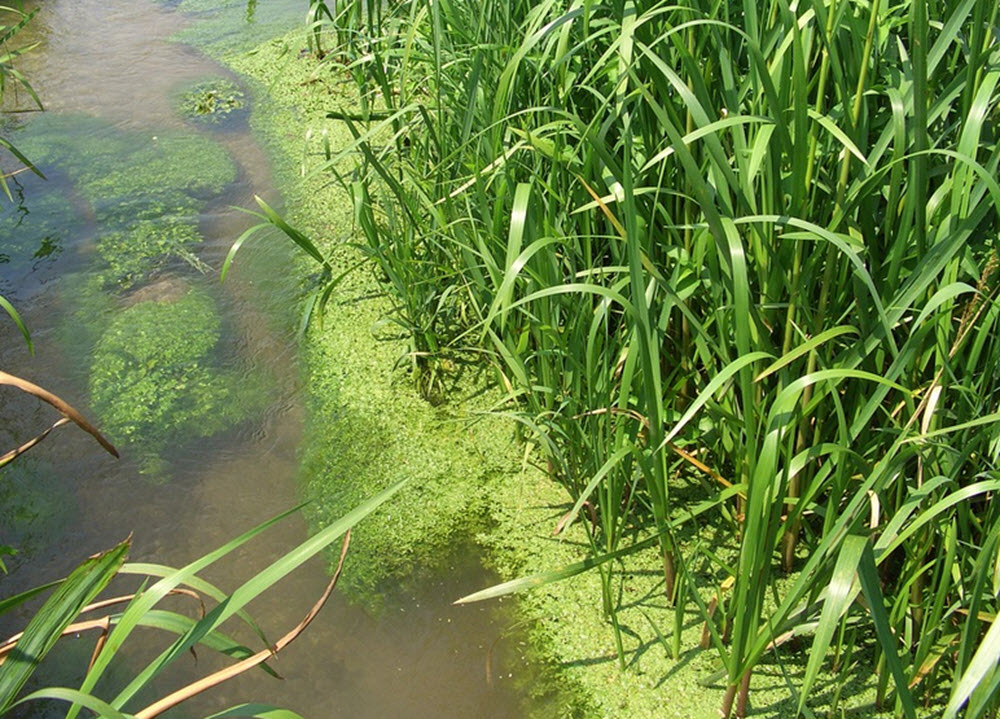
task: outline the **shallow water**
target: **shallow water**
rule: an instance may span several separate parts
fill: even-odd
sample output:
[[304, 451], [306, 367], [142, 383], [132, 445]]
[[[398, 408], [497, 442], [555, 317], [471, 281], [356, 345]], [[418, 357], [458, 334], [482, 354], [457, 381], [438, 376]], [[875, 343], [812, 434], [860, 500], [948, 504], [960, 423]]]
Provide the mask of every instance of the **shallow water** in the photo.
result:
[[[276, 202], [265, 154], [246, 131], [211, 131], [185, 121], [174, 109], [178, 89], [206, 76], [229, 76], [217, 63], [168, 38], [197, 21], [165, 5], [137, 0], [47, 0], [30, 31], [43, 44], [19, 65], [44, 101], [48, 116], [100, 118], [100, 132], [135, 139], [136, 151], [173, 131], [206, 135], [229, 151], [239, 168], [236, 182], [198, 205], [198, 224], [205, 241], [196, 248], [197, 260], [211, 268], [203, 275], [175, 260], [109, 301], [97, 302], [78, 289], [97, 258], [96, 239], [105, 230], [96, 199], [80, 189], [81, 169], [68, 170], [74, 159], [52, 158], [43, 165], [48, 181], [25, 174], [17, 176], [15, 210], [26, 220], [12, 232], [31, 227], [56, 197], [71, 214], [52, 236], [50, 252], [0, 265], [0, 291], [17, 305], [33, 333], [37, 353], [32, 358], [8, 321], [1, 322], [0, 367], [43, 384], [92, 416], [88, 343], [78, 338], [81, 323], [101, 329], [139, 300], [170, 295], [172, 282], [201, 288], [215, 300], [223, 320], [217, 370], [265, 380], [267, 402], [250, 405], [249, 416], [205, 437], [173, 438], [158, 450], [155, 476], [139, 474], [144, 465], [126, 446], [122, 461], [114, 461], [81, 432], [65, 427], [4, 473], [0, 496], [0, 542], [21, 547], [21, 554], [7, 561], [12, 573], [0, 579], [0, 596], [64, 575], [84, 557], [132, 535], [132, 560], [181, 565], [298, 502], [295, 476], [303, 413], [293, 334], [296, 285], [287, 280], [288, 247], [261, 241], [244, 249], [230, 278], [220, 288], [216, 273], [230, 244], [251, 222], [231, 206], [251, 207], [255, 193]], [[261, 701], [289, 707], [306, 717], [518, 717], [525, 711], [514, 686], [522, 669], [509, 615], [498, 608], [450, 606], [452, 599], [486, 584], [490, 579], [472, 558], [414, 596], [391, 597], [378, 619], [335, 597], [305, 634], [273, 663], [283, 682], [254, 672], [171, 714], [186, 717], [246, 701]], [[316, 559], [250, 608], [268, 634], [277, 637], [298, 623], [327, 582], [323, 562]], [[205, 575], [219, 586], [231, 589], [305, 537], [305, 523], [297, 514]], [[24, 395], [4, 390], [0, 407], [0, 449], [26, 440], [55, 420], [52, 410]], [[84, 637], [66, 642], [48, 679], [60, 683], [78, 682], [93, 640]], [[201, 655], [156, 688], [161, 691], [214, 668], [211, 658]], [[281, 0], [255, 17], [299, 16], [303, 0]], [[134, 661], [165, 645], [163, 637], [151, 633], [130, 650]], [[83, 124], [69, 145], [88, 149], [100, 141], [92, 125]], [[30, 141], [35, 114], [23, 113], [11, 139]], [[14, 234], [1, 239], [3, 249], [14, 248]], [[15, 105], [29, 107], [22, 94]]]

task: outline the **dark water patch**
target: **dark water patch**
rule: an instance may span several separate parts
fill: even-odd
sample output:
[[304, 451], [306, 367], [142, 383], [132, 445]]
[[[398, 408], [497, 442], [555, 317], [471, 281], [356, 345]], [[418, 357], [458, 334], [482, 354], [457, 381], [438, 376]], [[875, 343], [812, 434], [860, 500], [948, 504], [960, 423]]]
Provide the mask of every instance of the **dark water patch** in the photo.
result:
[[46, 181], [34, 175], [23, 174], [8, 181], [14, 199], [0, 204], [0, 293], [12, 301], [23, 303], [29, 301], [63, 273], [80, 267], [84, 261], [79, 252], [81, 239], [87, 236], [86, 220], [81, 224], [81, 206], [68, 179], [53, 171]]
[[[77, 510], [73, 497], [64, 495], [61, 491], [60, 482], [55, 478], [52, 465], [41, 458], [26, 457], [4, 469], [0, 489], [0, 544], [14, 550], [14, 554], [1, 558], [9, 571], [15, 571], [26, 563], [34, 561], [47, 550], [59, 537]], [[2, 433], [5, 449], [12, 446], [10, 434]]]

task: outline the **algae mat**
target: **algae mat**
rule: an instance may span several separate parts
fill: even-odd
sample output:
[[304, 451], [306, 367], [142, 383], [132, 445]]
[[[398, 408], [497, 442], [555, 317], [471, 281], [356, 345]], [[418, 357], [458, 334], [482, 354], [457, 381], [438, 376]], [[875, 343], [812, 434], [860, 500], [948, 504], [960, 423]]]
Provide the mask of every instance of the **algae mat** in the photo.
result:
[[[22, 213], [9, 209], [0, 220], [20, 239], [11, 249], [17, 263], [56, 257], [69, 248], [83, 259], [61, 285], [69, 311], [61, 334], [89, 375], [90, 402], [106, 434], [136, 459], [140, 472], [157, 482], [166, 478], [168, 461], [182, 443], [230, 428], [268, 405], [264, 378], [258, 374], [239, 374], [223, 369], [222, 320], [215, 296], [203, 286], [208, 266], [200, 257], [203, 240], [199, 223], [206, 208], [237, 180], [237, 164], [223, 147], [205, 135], [169, 129], [150, 134], [124, 130], [90, 116], [47, 114], [34, 119], [18, 132], [18, 143], [45, 173], [62, 178], [59, 184], [39, 186]], [[79, 216], [89, 218], [89, 226], [81, 227]]]

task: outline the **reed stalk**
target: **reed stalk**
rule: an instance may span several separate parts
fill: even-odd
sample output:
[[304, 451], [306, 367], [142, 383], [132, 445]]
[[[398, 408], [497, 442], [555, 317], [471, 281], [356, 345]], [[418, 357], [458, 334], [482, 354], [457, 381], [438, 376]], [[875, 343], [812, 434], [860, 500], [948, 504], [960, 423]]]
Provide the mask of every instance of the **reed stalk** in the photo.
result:
[[[343, 46], [371, 114], [352, 120], [355, 143], [329, 164], [356, 158], [351, 180], [363, 241], [388, 280], [398, 322], [412, 338], [416, 374], [443, 357], [488, 356], [509, 396], [509, 407], [566, 489], [572, 520], [588, 506], [594, 521], [583, 520], [593, 557], [610, 582], [614, 566], [601, 563], [650, 540], [663, 557], [665, 591], [679, 607], [700, 611], [728, 675], [722, 713], [746, 712], [752, 670], [781, 634], [815, 624], [815, 646], [799, 695], [806, 698], [828, 650], [843, 656], [845, 638], [866, 629], [884, 658], [871, 666], [907, 714], [918, 697], [948, 696], [948, 711], [986, 717], [1000, 702], [989, 664], [1000, 652], [983, 641], [999, 605], [983, 588], [995, 583], [978, 553], [995, 541], [1000, 514], [992, 502], [998, 462], [996, 244], [1000, 222], [997, 6], [985, 0], [878, 2], [650, 2], [398, 0], [350, 30], [367, 44]], [[723, 617], [713, 616], [706, 603], [720, 591], [688, 571], [685, 545], [678, 539], [678, 484], [700, 483], [737, 560]], [[361, 18], [361, 3], [345, 4], [346, 17]], [[779, 593], [776, 571], [793, 572]], [[626, 537], [625, 526], [641, 527], [639, 540]], [[613, 606], [607, 612], [623, 653]]]

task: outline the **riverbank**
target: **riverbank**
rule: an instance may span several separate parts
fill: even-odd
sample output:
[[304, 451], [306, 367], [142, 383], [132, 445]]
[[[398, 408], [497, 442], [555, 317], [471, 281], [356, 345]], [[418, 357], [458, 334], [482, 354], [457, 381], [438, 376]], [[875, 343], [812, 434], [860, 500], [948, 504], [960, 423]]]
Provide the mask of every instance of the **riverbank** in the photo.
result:
[[[309, 417], [302, 473], [311, 521], [317, 525], [400, 478], [409, 477], [411, 484], [400, 498], [358, 530], [352, 566], [344, 578], [354, 596], [375, 603], [383, 583], [418, 582], [422, 572], [447, 571], [457, 547], [472, 533], [485, 549], [487, 561], [505, 579], [550, 569], [583, 559], [587, 545], [579, 523], [557, 539], [551, 532], [569, 507], [567, 494], [528, 462], [510, 421], [477, 415], [501, 397], [489, 389], [492, 378], [485, 364], [456, 369], [456, 386], [447, 403], [435, 408], [419, 397], [405, 368], [406, 345], [397, 328], [386, 319], [392, 308], [368, 265], [351, 272], [333, 296], [322, 326], [310, 329], [302, 348]], [[714, 653], [699, 650], [701, 623], [693, 612], [681, 617], [680, 655], [672, 656], [675, 615], [662, 598], [662, 573], [654, 551], [619, 565], [625, 668], [619, 668], [613, 631], [601, 613], [600, 576], [593, 572], [522, 595], [518, 609], [530, 631], [533, 649], [558, 669], [563, 693], [544, 709], [544, 716], [715, 717], [725, 686]], [[328, 111], [350, 109], [350, 84], [300, 51], [306, 46], [299, 32], [262, 44], [249, 54], [229, 54], [225, 59], [233, 70], [251, 79], [257, 98], [251, 124], [272, 155], [291, 223], [331, 252], [337, 269], [348, 269], [360, 260], [353, 242], [351, 201], [329, 174], [315, 171], [352, 139], [344, 125], [326, 118]], [[756, 671], [751, 693], [752, 716], [792, 716], [796, 705], [788, 686], [799, 683], [808, 641], [781, 654], [783, 665], [770, 658]], [[832, 704], [852, 716], [873, 716], [873, 688], [859, 677], [853, 685], [821, 681], [811, 697], [811, 705]], [[313, 269], [304, 259], [299, 270], [304, 276]]]
[[[497, 535], [498, 498], [529, 481], [545, 486], [538, 470], [522, 462], [523, 449], [516, 440], [512, 422], [481, 413], [499, 401], [485, 366], [456, 367], [449, 401], [436, 407], [420, 397], [405, 366], [406, 342], [386, 318], [393, 310], [372, 270], [354, 244], [350, 197], [326, 174], [313, 172], [324, 162], [326, 148], [344, 147], [352, 140], [345, 126], [326, 120], [326, 112], [350, 102], [350, 87], [313, 74], [317, 66], [296, 47], [298, 33], [265, 43], [252, 52], [227, 55], [227, 65], [250, 80], [258, 99], [250, 123], [271, 156], [290, 222], [330, 253], [335, 275], [354, 267], [339, 285], [322, 320], [309, 328], [300, 350], [308, 416], [301, 471], [303, 496], [311, 502], [306, 511], [313, 526], [322, 526], [372, 494], [405, 478], [409, 483], [397, 498], [354, 530], [350, 563], [340, 586], [355, 601], [378, 613], [385, 595], [398, 596], [426, 579], [468, 564], [475, 540], [488, 544]], [[578, 693], [552, 674], [517, 676], [510, 672], [496, 680], [516, 682], [538, 716], [583, 716]], [[495, 650], [527, 662], [537, 659], [538, 649], [514, 641], [525, 633], [515, 625], [507, 646]], [[502, 558], [499, 552], [486, 558], [491, 568], [512, 570], [521, 563], [508, 554]], [[567, 502], [554, 484], [548, 497], [533, 496], [533, 501], [549, 505]], [[305, 279], [315, 268], [303, 255], [297, 270]], [[279, 232], [253, 242], [289, 242]]]

